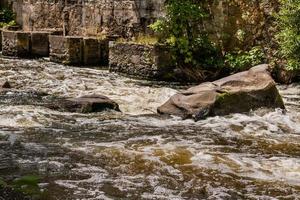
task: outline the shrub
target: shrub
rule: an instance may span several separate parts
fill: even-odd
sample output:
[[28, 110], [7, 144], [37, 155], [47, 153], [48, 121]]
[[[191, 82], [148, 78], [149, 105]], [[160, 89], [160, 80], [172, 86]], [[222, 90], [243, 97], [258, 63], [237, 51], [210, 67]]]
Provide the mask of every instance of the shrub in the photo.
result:
[[133, 41], [134, 43], [148, 45], [153, 45], [157, 43], [158, 41], [157, 37], [148, 35], [138, 35]]
[[3, 22], [0, 22], [0, 28], [4, 28], [3, 27], [16, 25], [16, 22], [13, 20], [7, 23]]
[[277, 16], [278, 26], [280, 28], [280, 32], [276, 35], [280, 46], [280, 52], [283, 57], [287, 60], [287, 70], [293, 70], [300, 69], [300, 0], [280, 0], [281, 6], [281, 10]]
[[234, 71], [239, 71], [246, 70], [256, 65], [263, 63], [266, 58], [264, 53], [261, 47], [253, 47], [251, 50], [247, 51], [239, 51], [231, 53], [227, 53], [225, 56], [225, 64]]
[[14, 20], [15, 17], [13, 12], [9, 9], [5, 8], [4, 8], [0, 10], [0, 22], [4, 22], [7, 23], [13, 20]]
[[166, 0], [166, 17], [158, 20], [153, 24], [149, 26], [158, 36], [159, 42], [164, 43], [170, 46], [172, 50], [173, 56], [175, 63], [179, 66], [199, 66], [203, 67], [214, 66], [218, 65], [221, 62], [216, 58], [220, 58], [218, 49], [215, 46], [208, 38], [207, 34], [206, 34], [201, 27], [201, 22], [208, 16], [206, 12], [202, 7], [199, 1], [189, 0]]
[[14, 20], [15, 16], [13, 12], [10, 10], [6, 8], [4, 8], [0, 10], [0, 28], [2, 28], [6, 26], [11, 26], [16, 24]]

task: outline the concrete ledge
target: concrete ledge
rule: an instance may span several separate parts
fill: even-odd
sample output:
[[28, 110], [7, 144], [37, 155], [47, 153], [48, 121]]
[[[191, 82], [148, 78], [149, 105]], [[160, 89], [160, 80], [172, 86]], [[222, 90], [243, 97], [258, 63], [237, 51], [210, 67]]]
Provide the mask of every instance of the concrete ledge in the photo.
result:
[[169, 51], [166, 47], [157, 45], [154, 46], [129, 43], [114, 43], [109, 46], [109, 71], [116, 72], [135, 77], [140, 78], [160, 80], [170, 80], [173, 76], [173, 68], [171, 60], [171, 55]]

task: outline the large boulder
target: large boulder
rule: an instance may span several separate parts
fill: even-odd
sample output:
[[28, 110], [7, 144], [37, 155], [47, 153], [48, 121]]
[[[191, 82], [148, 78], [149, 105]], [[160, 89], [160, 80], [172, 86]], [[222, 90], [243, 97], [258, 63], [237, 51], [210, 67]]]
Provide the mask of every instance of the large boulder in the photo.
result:
[[269, 72], [267, 71], [268, 65], [260, 65], [250, 69], [249, 71], [241, 72], [213, 82], [207, 82], [191, 88], [173, 96], [164, 104], [158, 108], [158, 113], [163, 114], [176, 115], [185, 118], [192, 118], [196, 120], [204, 119], [209, 116], [226, 115], [233, 113], [241, 113], [263, 107], [270, 108], [285, 108], [283, 101]]

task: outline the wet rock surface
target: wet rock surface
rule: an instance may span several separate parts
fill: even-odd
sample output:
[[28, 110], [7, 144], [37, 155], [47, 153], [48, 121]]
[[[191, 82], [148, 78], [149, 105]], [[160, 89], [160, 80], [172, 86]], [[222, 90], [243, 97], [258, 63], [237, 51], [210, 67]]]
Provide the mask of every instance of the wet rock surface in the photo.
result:
[[117, 103], [105, 96], [101, 95], [86, 95], [81, 97], [75, 98], [66, 98], [47, 94], [47, 93], [30, 90], [23, 90], [5, 89], [0, 91], [0, 104], [13, 105], [26, 105], [41, 106], [55, 110], [66, 112], [91, 113], [97, 112], [101, 112], [107, 110], [111, 110], [120, 111], [119, 106]]
[[1, 89], [6, 88], [11, 88], [11, 84], [7, 81], [2, 81], [4, 82], [0, 82], [0, 88], [3, 88]]
[[83, 96], [76, 98], [69, 98], [65, 100], [63, 108], [67, 111], [74, 112], [88, 113], [93, 112], [99, 112], [110, 109], [113, 110], [120, 111], [118, 104], [107, 97], [106, 96], [98, 95], [85, 95], [87, 96]]
[[271, 76], [267, 70], [268, 65], [261, 65], [252, 68], [248, 71], [235, 74], [213, 82], [207, 82], [191, 88], [173, 96], [164, 104], [157, 109], [160, 114], [168, 114], [180, 116], [184, 118], [192, 118], [196, 120], [204, 119], [209, 116], [218, 116], [227, 115], [233, 113], [243, 113], [252, 110], [264, 107], [267, 108], [278, 108], [285, 109], [284, 104], [281, 97]]

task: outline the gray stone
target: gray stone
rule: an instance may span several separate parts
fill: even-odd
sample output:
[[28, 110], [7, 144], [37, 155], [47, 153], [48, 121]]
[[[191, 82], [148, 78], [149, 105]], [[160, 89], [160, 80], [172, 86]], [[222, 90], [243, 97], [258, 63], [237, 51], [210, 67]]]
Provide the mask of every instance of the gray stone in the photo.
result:
[[2, 29], [0, 29], [0, 51], [2, 51]]
[[49, 32], [31, 32], [31, 52], [32, 56], [43, 57], [48, 57], [49, 55]]
[[63, 109], [67, 111], [72, 112], [87, 113], [100, 112], [106, 110], [113, 110], [120, 111], [119, 106], [117, 103], [105, 96], [101, 95], [88, 95], [77, 98], [72, 98], [68, 99], [64, 102]]
[[83, 41], [81, 37], [61, 36], [51, 35], [49, 36], [50, 50], [50, 61], [51, 61], [68, 65], [81, 65], [83, 60], [83, 56], [82, 49]]
[[96, 38], [84, 38], [83, 41], [83, 64], [86, 65], [100, 65], [101, 59], [101, 52], [100, 43], [98, 39]]
[[117, 72], [128, 75], [136, 77], [150, 79], [165, 80], [172, 77], [173, 65], [172, 66], [171, 56], [168, 49], [166, 47], [157, 45], [147, 45], [128, 43], [112, 43], [109, 48], [109, 70], [113, 72]]
[[109, 40], [107, 39], [103, 39], [105, 40], [100, 40], [100, 65], [103, 66], [108, 66], [109, 64]]
[[100, 66], [98, 65], [104, 66], [108, 66], [109, 52], [108, 44], [108, 40], [105, 39], [103, 40], [93, 37], [86, 37], [84, 38], [83, 39], [83, 64], [86, 65], [91, 65]]
[[119, 105], [114, 101], [105, 96], [96, 94], [83, 96], [76, 98], [68, 98], [51, 95], [42, 92], [36, 91], [24, 90], [4, 89], [0, 91], [0, 105], [27, 105], [42, 106], [51, 109], [64, 112], [90, 113], [100, 112], [108, 110], [114, 110], [120, 112]]
[[117, 35], [124, 37], [129, 37], [140, 32], [149, 30], [148, 25], [152, 23], [163, 14], [161, 11], [164, 7], [164, 0], [87, 0], [83, 1], [47, 0], [32, 0], [28, 1], [18, 0], [19, 1], [13, 0], [13, 8], [16, 13], [16, 20], [18, 24], [21, 24], [24, 30], [29, 31], [41, 30], [47, 28], [65, 28], [65, 32], [71, 35], [96, 36], [100, 34]]
[[3, 30], [2, 33], [2, 54], [6, 56], [11, 56], [26, 57], [30, 57], [30, 32], [14, 31]]
[[184, 118], [192, 118], [196, 120], [204, 119], [209, 116], [226, 115], [233, 113], [241, 113], [256, 109], [263, 107], [268, 108], [285, 108], [283, 101], [276, 87], [275, 83], [267, 70], [268, 66], [266, 65], [260, 65], [247, 71], [235, 74], [213, 82], [207, 82], [191, 88], [173, 96], [164, 104], [158, 108], [158, 113], [180, 116]]

